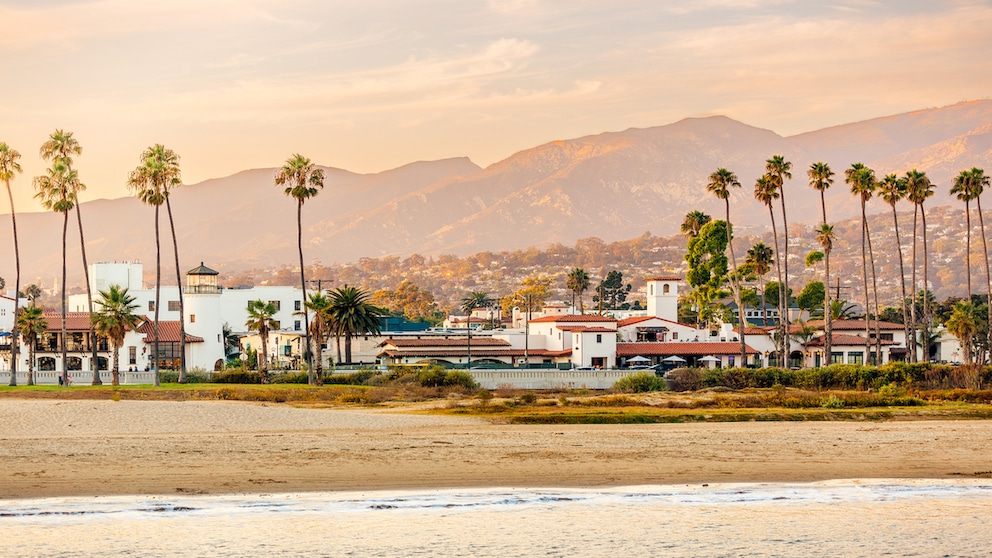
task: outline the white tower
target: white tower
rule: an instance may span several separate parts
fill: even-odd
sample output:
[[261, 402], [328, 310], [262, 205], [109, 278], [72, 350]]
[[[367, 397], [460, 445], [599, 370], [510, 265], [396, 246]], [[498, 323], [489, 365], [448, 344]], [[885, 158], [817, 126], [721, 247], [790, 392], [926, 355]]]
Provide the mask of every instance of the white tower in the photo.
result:
[[218, 364], [222, 365], [226, 358], [223, 335], [223, 321], [221, 313], [221, 290], [218, 284], [218, 272], [204, 266], [202, 262], [199, 266], [187, 272], [187, 284], [185, 288], [185, 329], [188, 334], [202, 338], [204, 343], [188, 343], [187, 348], [191, 362], [211, 364], [207, 370], [216, 369]]
[[665, 319], [670, 321], [677, 322], [678, 314], [678, 284], [681, 278], [673, 276], [649, 278], [646, 283], [647, 287], [647, 315]]

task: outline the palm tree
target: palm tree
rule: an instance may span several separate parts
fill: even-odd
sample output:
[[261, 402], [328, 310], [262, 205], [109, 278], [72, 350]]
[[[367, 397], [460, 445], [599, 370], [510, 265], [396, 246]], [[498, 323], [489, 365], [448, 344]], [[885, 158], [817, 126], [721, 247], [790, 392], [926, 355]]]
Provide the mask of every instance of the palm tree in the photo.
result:
[[759, 280], [759, 285], [761, 292], [760, 303], [762, 307], [762, 326], [767, 328], [767, 312], [764, 293], [765, 288], [764, 283], [765, 275], [770, 271], [772, 262], [774, 257], [774, 250], [762, 242], [758, 242], [747, 251], [745, 262], [752, 269]]
[[945, 323], [947, 330], [959, 339], [964, 353], [964, 362], [969, 365], [972, 361], [972, 338], [978, 331], [978, 325], [974, 317], [974, 307], [972, 303], [968, 301], [960, 301], [955, 304], [951, 315]]
[[[15, 260], [14, 318], [16, 323], [19, 310], [20, 274], [19, 245], [17, 235], [16, 216], [10, 183], [16, 174], [23, 172], [18, 160], [20, 156], [19, 152], [11, 148], [5, 142], [0, 142], [0, 180], [3, 180], [6, 186], [10, 206]], [[12, 328], [10, 349], [11, 353], [11, 372], [9, 386], [17, 386], [17, 362], [19, 357], [17, 328]]]
[[[870, 286], [868, 282], [868, 257], [870, 253], [870, 243], [866, 239], [870, 238], [866, 214], [866, 204], [874, 192], [876, 183], [874, 171], [860, 163], [853, 163], [849, 169], [845, 170], [845, 180], [851, 187], [851, 193], [858, 197], [861, 207], [861, 243], [863, 278], [865, 293], [865, 311], [867, 315], [870, 306]], [[871, 345], [870, 320], [865, 320], [865, 363], [869, 363], [869, 356], [872, 352]], [[877, 297], [877, 287], [875, 293], [876, 300], [875, 315], [878, 316]], [[874, 263], [872, 257], [872, 276], [874, 285]], [[876, 364], [880, 355], [876, 354]]]
[[[923, 289], [925, 293], [928, 289], [928, 255], [926, 222], [924, 204], [926, 199], [934, 195], [934, 186], [924, 172], [913, 169], [906, 173], [907, 198], [915, 204], [921, 217], [922, 224], [923, 250]], [[929, 331], [931, 320], [929, 297], [924, 297], [923, 314], [923, 331]], [[916, 293], [915, 273], [916, 269], [916, 237], [915, 214], [914, 216], [913, 280], [913, 289]], [[929, 363], [929, 346], [924, 349], [924, 361]], [[914, 315], [913, 320], [915, 326], [916, 321]]]
[[754, 197], [768, 208], [772, 227], [776, 266], [779, 294], [779, 333], [778, 337], [781, 363], [785, 363], [787, 347], [785, 322], [784, 317], [785, 312], [783, 303], [787, 298], [783, 289], [781, 254], [778, 250], [779, 245], [776, 225], [774, 215], [773, 203], [780, 195], [778, 186], [767, 173], [757, 179], [754, 190]]
[[334, 324], [331, 314], [331, 299], [322, 292], [311, 293], [305, 303], [307, 310], [313, 314], [313, 319], [309, 324], [310, 341], [315, 344], [316, 361], [315, 368], [315, 385], [321, 386], [323, 382], [323, 344], [328, 340]]
[[[55, 131], [43, 145], [40, 150], [41, 157], [46, 161], [61, 161], [68, 171], [72, 172], [73, 156], [81, 154], [83, 150], [71, 132], [65, 132], [60, 129]], [[88, 312], [93, 315], [93, 297], [90, 285], [80, 205], [78, 199], [79, 193], [87, 188], [78, 179], [76, 174], [76, 179], [67, 183], [68, 194], [75, 208], [79, 233], [82, 264], [87, 296]], [[95, 328], [91, 323], [89, 339], [91, 353], [92, 385], [101, 385], [97, 355], [97, 345]]]
[[29, 349], [27, 385], [34, 385], [34, 368], [36, 343], [39, 336], [48, 330], [48, 323], [45, 317], [43, 308], [36, 306], [32, 303], [29, 307], [25, 308], [20, 314], [17, 319], [17, 330], [23, 337], [25, 343]]
[[984, 174], [984, 170], [980, 168], [974, 167], [969, 171], [970, 177], [970, 185], [973, 190], [979, 217], [982, 234], [983, 252], [987, 281], [988, 335], [988, 346], [992, 349], [992, 271], [990, 271], [990, 265], [987, 242], [981, 205], [980, 200], [985, 188], [990, 182], [990, 178]]
[[[830, 297], [830, 255], [832, 251], [835, 236], [833, 225], [823, 222], [816, 232], [817, 240], [823, 249], [825, 266], [824, 299], [824, 309], [832, 309]], [[825, 360], [825, 364], [830, 364], [832, 356], [832, 312], [824, 311], [824, 330], [825, 336], [824, 340]]]
[[733, 243], [732, 223], [730, 219], [729, 200], [731, 188], [740, 188], [741, 185], [736, 174], [725, 168], [721, 167], [710, 175], [707, 190], [725, 202], [727, 230], [727, 242], [731, 257], [732, 272], [730, 276], [732, 290], [738, 310], [738, 326], [740, 330], [740, 366], [747, 366], [746, 354], [744, 310], [741, 298], [739, 272], [737, 268], [735, 253]]
[[[788, 313], [790, 305], [789, 296], [789, 273], [788, 268], [789, 246], [789, 237], [787, 220], [786, 205], [784, 197], [784, 180], [792, 178], [791, 171], [792, 163], [787, 161], [780, 155], [775, 155], [766, 161], [766, 171], [768, 175], [775, 184], [779, 193], [782, 211], [783, 229], [783, 248], [781, 255], [783, 269], [781, 281], [783, 296], [784, 312], [780, 318], [784, 323], [783, 335], [789, 328], [789, 317]], [[784, 356], [787, 360], [788, 353]], [[783, 361], [788, 365], [788, 360]]]
[[578, 296], [580, 314], [584, 314], [584, 308], [582, 302], [582, 293], [590, 287], [591, 281], [589, 276], [585, 270], [581, 268], [574, 268], [568, 275], [566, 282], [566, 286], [572, 293], [573, 300], [572, 301], [573, 309], [575, 306], [575, 300]]
[[[304, 299], [306, 299], [306, 284], [302, 242], [302, 209], [304, 202], [308, 199], [316, 196], [323, 187], [324, 177], [324, 170], [315, 167], [311, 160], [299, 154], [295, 154], [288, 158], [282, 168], [277, 171], [275, 177], [275, 185], [286, 185], [284, 193], [297, 201], [298, 246], [299, 255], [301, 287]], [[304, 304], [305, 346], [309, 347], [309, 320], [308, 313]], [[315, 380], [310, 352], [306, 356], [308, 364], [308, 374], [310, 384], [314, 384]], [[346, 350], [350, 354], [350, 342]]]
[[373, 305], [369, 301], [370, 296], [368, 292], [353, 287], [345, 286], [331, 292], [331, 306], [330, 313], [339, 333], [345, 336], [345, 361], [350, 364], [352, 360], [352, 337], [358, 335], [378, 335], [380, 331], [380, 317], [384, 315], [381, 309]]
[[693, 210], [686, 215], [683, 222], [680, 227], [681, 233], [688, 239], [698, 236], [699, 232], [703, 225], [711, 221], [711, 216], [697, 210]]
[[171, 150], [160, 144], [155, 144], [144, 151], [141, 157], [144, 162], [145, 173], [160, 192], [160, 196], [164, 201], [167, 211], [174, 252], [175, 269], [177, 278], [178, 292], [180, 335], [180, 363], [178, 379], [178, 383], [186, 383], [186, 350], [183, 282], [179, 263], [177, 239], [169, 195], [171, 190], [181, 185], [181, 176], [179, 164], [179, 157]]
[[155, 208], [154, 226], [156, 253], [156, 280], [153, 325], [154, 334], [153, 351], [153, 382], [155, 386], [160, 386], [159, 317], [160, 313], [161, 269], [160, 229], [159, 225], [160, 207], [165, 201], [164, 170], [154, 158], [147, 157], [149, 150], [145, 150], [140, 158], [141, 164], [129, 174], [128, 186], [142, 202]]
[[141, 320], [134, 312], [139, 307], [135, 302], [136, 298], [129, 294], [127, 289], [112, 284], [108, 291], [99, 291], [100, 299], [98, 303], [102, 308], [95, 314], [91, 315], [91, 319], [99, 334], [108, 338], [113, 347], [112, 386], [119, 386], [119, 353], [128, 330], [136, 330]]
[[258, 365], [259, 369], [262, 374], [264, 383], [268, 383], [268, 356], [267, 347], [268, 337], [271, 330], [279, 328], [279, 324], [273, 317], [278, 311], [273, 303], [260, 300], [250, 300], [247, 310], [248, 314], [246, 325], [249, 331], [257, 331], [260, 337], [261, 349], [258, 361]]
[[892, 208], [896, 244], [899, 262], [904, 333], [908, 345], [910, 338], [910, 318], [906, 302], [907, 296], [903, 256], [896, 209], [896, 203], [906, 197], [906, 183], [894, 174], [887, 174], [878, 185], [879, 196]]
[[975, 198], [974, 193], [974, 189], [971, 184], [972, 180], [969, 171], [961, 171], [955, 179], [953, 184], [950, 190], [950, 194], [956, 195], [957, 199], [965, 203], [966, 229], [966, 252], [965, 263], [966, 273], [967, 295], [966, 300], [971, 300], [972, 288], [971, 273], [970, 269], [971, 243], [970, 202]]
[[467, 335], [467, 359], [468, 367], [471, 368], [471, 320], [473, 312], [476, 308], [487, 308], [493, 305], [493, 300], [489, 297], [489, 293], [480, 291], [473, 291], [464, 296], [461, 300], [460, 307], [467, 315], [466, 321]]
[[820, 192], [822, 215], [822, 224], [827, 222], [825, 206], [825, 191], [832, 185], [834, 173], [826, 162], [816, 162], [812, 163], [807, 173], [810, 180], [810, 186]]

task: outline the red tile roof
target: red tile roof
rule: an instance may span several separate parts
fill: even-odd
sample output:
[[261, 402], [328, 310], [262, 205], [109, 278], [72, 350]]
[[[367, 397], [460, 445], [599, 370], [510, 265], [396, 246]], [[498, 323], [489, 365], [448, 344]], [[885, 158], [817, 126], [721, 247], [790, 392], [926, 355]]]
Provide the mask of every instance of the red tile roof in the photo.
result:
[[625, 327], [650, 320], [658, 320], [670, 324], [691, 328], [694, 326], [677, 322], [654, 316], [637, 316], [623, 319], [618, 322], [618, 327]]
[[531, 323], [562, 323], [569, 322], [573, 323], [578, 322], [609, 322], [616, 323], [617, 319], [596, 314], [586, 314], [584, 315], [557, 315], [547, 316], [530, 320]]
[[557, 329], [568, 332], [581, 333], [595, 332], [596, 333], [615, 333], [617, 331], [609, 328], [586, 326], [557, 326]]
[[[398, 348], [423, 347], [466, 347], [468, 343], [468, 336], [461, 336], [452, 338], [393, 338], [385, 339], [377, 345], [381, 347], [389, 345]], [[473, 347], [507, 347], [511, 345], [508, 341], [489, 337], [473, 337], [471, 343]]]
[[[677, 356], [728, 355], [740, 355], [740, 342], [641, 342], [639, 343], [617, 343], [617, 356], [669, 356], [673, 355]], [[746, 354], [760, 354], [760, 352], [746, 345]]]
[[[843, 346], [865, 346], [865, 338], [862, 336], [843, 334], [832, 333], [831, 337], [832, 343], [832, 347]], [[805, 344], [807, 347], [818, 346], [824, 346], [826, 336], [822, 335], [811, 340]], [[897, 344], [893, 341], [882, 340], [881, 345], [892, 345]], [[875, 345], [875, 341], [873, 339], [870, 344]]]
[[[440, 348], [415, 348], [393, 349], [387, 348], [381, 351], [377, 356], [402, 357], [462, 357], [467, 355], [466, 347], [444, 349]], [[550, 357], [567, 356], [571, 354], [571, 350], [561, 351], [551, 351], [543, 349], [531, 349], [527, 352], [523, 349], [505, 349], [481, 347], [477, 349], [473, 345], [472, 358], [483, 357], [511, 356], [512, 357], [529, 355], [530, 356], [546, 356]]]
[[681, 281], [683, 277], [675, 276], [660, 276], [656, 277], [645, 279], [645, 281]]
[[[179, 342], [180, 338], [180, 325], [179, 321], [165, 321], [159, 320], [159, 342]], [[146, 321], [139, 326], [138, 332], [146, 334], [145, 343], [148, 344], [154, 343], [154, 322], [150, 321]], [[193, 336], [187, 333], [186, 338], [186, 343], [195, 342], [204, 342], [203, 338]]]
[[[842, 320], [832, 320], [832, 330], [861, 331], [865, 331], [865, 320], [861, 319], [846, 319]], [[882, 321], [878, 321], [879, 330], [891, 330], [900, 331], [904, 330], [904, 324]], [[806, 324], [822, 330], [825, 327], [824, 320], [809, 320]], [[874, 330], [875, 324], [875, 320], [870, 320], [870, 328]], [[792, 324], [791, 327], [796, 328], [799, 324]]]
[[[67, 331], [90, 331], [90, 321], [88, 312], [66, 312], [66, 327]], [[50, 311], [46, 309], [44, 312], [44, 316], [48, 323], [48, 331], [61, 331], [61, 324], [62, 316], [60, 312]]]

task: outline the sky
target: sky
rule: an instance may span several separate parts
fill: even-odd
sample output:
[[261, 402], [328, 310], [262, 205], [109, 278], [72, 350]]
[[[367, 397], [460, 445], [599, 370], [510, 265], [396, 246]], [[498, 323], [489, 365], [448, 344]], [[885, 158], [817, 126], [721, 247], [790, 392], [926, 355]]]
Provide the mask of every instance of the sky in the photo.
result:
[[931, 1], [701, 0], [567, 0], [170, 0], [162, 3], [131, 0], [0, 0], [0, 140], [20, 152], [24, 173], [12, 182], [18, 212], [41, 210], [32, 197], [31, 179], [45, 171], [37, 150], [56, 128], [73, 132], [84, 151], [75, 161], [88, 199], [125, 197], [127, 176], [146, 147], [160, 142], [180, 154], [184, 183], [191, 184], [252, 168], [277, 167], [297, 152], [319, 164], [370, 174], [417, 161], [466, 156], [482, 167], [549, 141], [631, 128], [664, 125], [689, 117], [720, 114], [785, 135], [886, 115], [992, 97], [992, 0]]

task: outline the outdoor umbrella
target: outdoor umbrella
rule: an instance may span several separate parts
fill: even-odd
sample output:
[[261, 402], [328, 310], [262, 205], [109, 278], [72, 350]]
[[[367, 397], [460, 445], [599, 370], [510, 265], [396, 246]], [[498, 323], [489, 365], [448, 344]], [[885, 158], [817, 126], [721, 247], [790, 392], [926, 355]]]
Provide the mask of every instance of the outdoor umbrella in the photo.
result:
[[714, 356], [708, 355], [698, 360], [701, 362], [717, 362], [720, 360]]
[[636, 363], [646, 362], [650, 362], [650, 359], [642, 356], [637, 356], [627, 359], [627, 362]]
[[686, 361], [687, 360], [678, 356], [673, 355], [663, 359], [662, 358], [663, 362], [672, 362], [685, 363]]

